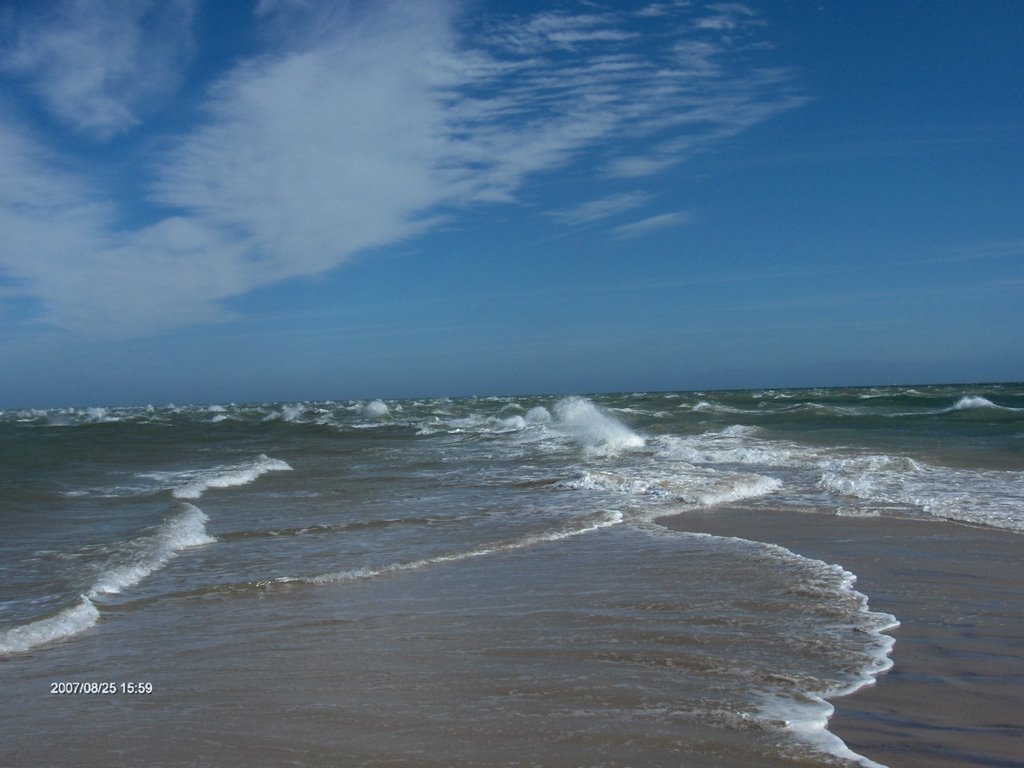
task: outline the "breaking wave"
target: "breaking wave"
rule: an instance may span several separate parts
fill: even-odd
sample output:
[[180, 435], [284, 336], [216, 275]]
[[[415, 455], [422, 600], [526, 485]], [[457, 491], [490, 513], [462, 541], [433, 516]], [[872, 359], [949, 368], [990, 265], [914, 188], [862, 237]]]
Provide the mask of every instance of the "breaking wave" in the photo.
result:
[[12, 628], [0, 634], [0, 653], [5, 654], [22, 652], [41, 645], [74, 636], [97, 624], [100, 614], [93, 601], [104, 595], [116, 594], [140, 582], [147, 576], [162, 567], [184, 549], [217, 541], [206, 532], [207, 516], [199, 508], [186, 503], [181, 513], [167, 520], [150, 533], [125, 544], [101, 566], [93, 584], [74, 606], [66, 608], [51, 616]]
[[555, 406], [555, 414], [557, 418], [557, 426], [582, 444], [588, 453], [606, 455], [612, 455], [628, 449], [643, 447], [645, 443], [644, 438], [634, 432], [619, 421], [601, 411], [590, 401], [584, 398], [573, 397], [560, 400]]
[[1020, 411], [1024, 409], [1001, 406], [981, 396], [963, 396], [952, 406], [939, 412], [942, 413], [952, 413], [962, 411], [967, 411], [990, 408], [1005, 411]]
[[52, 616], [10, 629], [0, 634], [0, 654], [8, 654], [24, 652], [34, 647], [66, 638], [81, 633], [95, 624], [99, 618], [99, 612], [87, 596], [82, 596], [79, 603]]
[[106, 564], [86, 596], [91, 599], [104, 594], [115, 594], [136, 584], [153, 572], [161, 568], [181, 550], [192, 547], [215, 542], [215, 538], [209, 535], [206, 530], [207, 516], [202, 510], [186, 502], [181, 513], [161, 524], [152, 534], [138, 538], [129, 544], [123, 553]]
[[202, 469], [163, 472], [143, 473], [140, 477], [157, 481], [161, 487], [170, 490], [175, 498], [191, 500], [199, 499], [209, 488], [224, 488], [242, 486], [253, 482], [264, 474], [273, 471], [289, 471], [293, 468], [282, 460], [272, 458], [261, 454], [257, 459], [239, 464]]

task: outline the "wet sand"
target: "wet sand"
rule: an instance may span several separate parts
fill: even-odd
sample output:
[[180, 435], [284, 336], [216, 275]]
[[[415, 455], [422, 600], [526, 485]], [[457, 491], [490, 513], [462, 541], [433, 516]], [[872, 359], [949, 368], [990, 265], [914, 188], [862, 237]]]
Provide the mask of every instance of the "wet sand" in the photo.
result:
[[894, 634], [893, 667], [872, 686], [832, 702], [837, 709], [829, 727], [856, 752], [893, 768], [987, 766], [1024, 766], [1024, 536], [939, 522], [881, 518], [856, 518], [787, 511], [735, 508], [690, 513], [658, 520], [671, 529], [750, 539], [778, 544], [800, 554], [838, 564], [857, 575], [857, 589], [870, 597], [870, 609], [894, 614], [902, 622]]

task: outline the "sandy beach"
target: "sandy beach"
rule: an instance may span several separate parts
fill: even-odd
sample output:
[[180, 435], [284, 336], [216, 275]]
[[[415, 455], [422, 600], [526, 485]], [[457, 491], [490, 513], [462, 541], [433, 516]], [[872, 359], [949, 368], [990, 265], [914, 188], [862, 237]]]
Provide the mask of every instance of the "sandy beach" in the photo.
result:
[[690, 513], [658, 521], [673, 529], [776, 543], [803, 555], [839, 564], [857, 575], [857, 588], [869, 596], [871, 609], [895, 614], [902, 624], [895, 632], [894, 667], [870, 687], [833, 702], [837, 709], [829, 727], [856, 752], [893, 768], [951, 766], [1024, 766], [1024, 586], [1021, 576], [1023, 538], [1012, 533], [938, 522], [875, 517], [844, 517], [798, 512], [732, 508]]

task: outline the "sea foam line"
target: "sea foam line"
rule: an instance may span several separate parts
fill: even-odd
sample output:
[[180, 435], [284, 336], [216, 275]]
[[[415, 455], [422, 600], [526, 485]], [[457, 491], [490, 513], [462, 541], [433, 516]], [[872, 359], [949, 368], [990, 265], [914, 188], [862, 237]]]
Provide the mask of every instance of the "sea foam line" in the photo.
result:
[[857, 631], [869, 637], [873, 645], [859, 674], [845, 684], [822, 691], [803, 691], [801, 699], [789, 696], [766, 694], [760, 697], [760, 707], [755, 717], [767, 723], [778, 723], [800, 741], [824, 753], [855, 762], [867, 768], [885, 768], [887, 767], [850, 749], [841, 738], [828, 730], [828, 723], [835, 710], [829, 699], [848, 696], [865, 687], [873, 684], [878, 676], [892, 668], [891, 653], [896, 642], [894, 637], [884, 633], [900, 626], [898, 619], [889, 613], [870, 611], [868, 597], [855, 589], [856, 575], [841, 566], [801, 555], [777, 544], [756, 541], [735, 537], [723, 537], [702, 533], [689, 533], [685, 535], [706, 538], [723, 538], [747, 546], [752, 546], [782, 559], [806, 563], [839, 578], [834, 590], [837, 596], [850, 598], [856, 605], [857, 623], [837, 626], [838, 628]]
[[323, 574], [312, 577], [281, 577], [262, 583], [263, 587], [270, 584], [299, 583], [318, 585], [369, 579], [388, 574], [418, 570], [426, 567], [527, 548], [534, 545], [556, 541], [592, 532], [622, 523], [625, 518], [621, 512], [614, 511], [603, 514], [589, 524], [577, 527], [569, 527], [545, 533], [533, 535], [510, 541], [481, 546], [474, 549], [407, 562], [394, 563], [377, 567], [367, 567]]

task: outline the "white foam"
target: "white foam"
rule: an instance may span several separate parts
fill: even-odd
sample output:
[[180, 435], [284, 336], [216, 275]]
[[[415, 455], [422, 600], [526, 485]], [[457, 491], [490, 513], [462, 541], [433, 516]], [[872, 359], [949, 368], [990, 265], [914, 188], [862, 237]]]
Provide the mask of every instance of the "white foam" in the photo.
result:
[[300, 404], [288, 404], [283, 406], [282, 407], [282, 419], [287, 422], [294, 423], [298, 421], [306, 408]]
[[714, 537], [709, 534], [686, 534], [692, 536], [714, 538], [728, 538], [745, 546], [751, 546], [783, 561], [810, 567], [818, 576], [813, 583], [802, 584], [801, 588], [827, 597], [832, 596], [838, 605], [848, 605], [845, 619], [839, 613], [830, 629], [839, 637], [856, 638], [856, 652], [864, 662], [847, 680], [825, 691], [795, 691], [765, 692], [756, 696], [759, 706], [755, 717], [761, 721], [779, 725], [800, 741], [824, 753], [857, 763], [868, 768], [887, 767], [853, 751], [837, 736], [827, 729], [835, 707], [827, 700], [849, 695], [875, 682], [877, 676], [892, 668], [891, 653], [896, 640], [885, 632], [901, 625], [894, 615], [870, 611], [867, 596], [855, 589], [856, 576], [840, 566], [800, 555], [779, 545], [729, 537]]
[[121, 552], [102, 567], [94, 583], [77, 605], [63, 610], [52, 616], [10, 629], [0, 634], [0, 653], [14, 653], [26, 651], [36, 646], [74, 636], [93, 626], [101, 615], [91, 600], [106, 594], [115, 594], [137, 583], [164, 565], [184, 549], [216, 541], [204, 529], [208, 518], [199, 508], [186, 503], [181, 513], [165, 521], [151, 533], [128, 543]]
[[327, 584], [368, 579], [392, 573], [418, 570], [427, 567], [521, 549], [536, 545], [560, 540], [589, 533], [622, 523], [624, 518], [621, 512], [612, 511], [564, 528], [523, 537], [514, 540], [486, 545], [464, 551], [406, 562], [395, 563], [376, 567], [366, 567], [323, 574], [312, 577], [280, 577], [268, 583], [292, 583]]
[[[884, 454], [857, 454], [845, 449], [818, 448], [756, 437], [756, 432], [729, 429], [684, 437], [660, 436], [654, 442], [659, 458], [696, 465], [726, 465], [732, 468], [787, 468], [815, 474], [817, 487], [824, 491], [890, 509], [896, 508], [946, 520], [985, 525], [1024, 533], [1024, 489], [1020, 482], [1020, 473], [1007, 470], [984, 470], [938, 466], [906, 456], [892, 456]], [[878, 510], [867, 509], [846, 514], [875, 514]]]
[[1019, 472], [999, 470], [980, 470], [934, 466], [905, 457], [891, 457], [883, 455], [823, 459], [820, 464], [823, 470], [818, 485], [827, 491], [881, 505], [914, 508], [934, 518], [990, 526], [1024, 533], [1024, 489], [1021, 485]]
[[256, 460], [239, 464], [202, 469], [167, 472], [143, 473], [140, 477], [156, 480], [163, 487], [171, 490], [174, 497], [181, 499], [194, 500], [200, 498], [209, 488], [226, 488], [246, 485], [253, 482], [264, 474], [273, 471], [289, 471], [293, 468], [284, 461], [261, 454]]
[[571, 397], [559, 401], [554, 408], [558, 420], [557, 425], [581, 443], [589, 453], [607, 455], [612, 455], [625, 450], [645, 446], [644, 438], [634, 432], [617, 420], [601, 411], [589, 400], [577, 397]]
[[697, 503], [703, 506], [714, 506], [768, 495], [782, 488], [782, 482], [775, 478], [757, 475], [741, 475], [729, 478], [722, 483], [720, 487], [703, 489], [696, 495]]
[[761, 427], [737, 424], [726, 427], [720, 433], [727, 436], [733, 436], [756, 435], [762, 431]]
[[[899, 626], [899, 621], [890, 614], [870, 612], [866, 596], [854, 589], [855, 575], [843, 571], [845, 577], [840, 590], [856, 598], [860, 606], [860, 622], [850, 625], [848, 629], [868, 634], [875, 646], [857, 675], [846, 684], [819, 693], [805, 692], [799, 697], [769, 695], [760, 698], [760, 719], [782, 723], [783, 727], [801, 741], [822, 752], [857, 763], [868, 768], [887, 768], [883, 765], [854, 751], [839, 737], [828, 730], [828, 723], [835, 710], [829, 699], [847, 696], [875, 682], [877, 676], [892, 668], [891, 654], [896, 639], [884, 633]], [[795, 558], [799, 556], [784, 550]]]
[[115, 594], [137, 583], [154, 571], [162, 567], [182, 549], [211, 543], [217, 540], [207, 533], [205, 526], [208, 518], [203, 511], [193, 505], [186, 503], [182, 512], [159, 526], [154, 532], [131, 543], [128, 554], [123, 561], [113, 562], [103, 569], [87, 595], [92, 598], [104, 594]]
[[523, 429], [528, 425], [524, 417], [517, 415], [512, 416], [501, 419], [498, 423], [502, 429], [509, 431], [517, 431]]
[[82, 596], [79, 603], [52, 616], [10, 629], [0, 634], [0, 654], [7, 654], [23, 652], [40, 645], [69, 637], [81, 633], [95, 624], [99, 617], [99, 612], [87, 596]]
[[526, 412], [526, 416], [524, 418], [531, 424], [551, 424], [551, 412], [543, 406], [538, 406]]
[[750, 413], [757, 413], [757, 411], [750, 411], [704, 400], [701, 400], [692, 406], [691, 411], [696, 412], [727, 413], [733, 414]]
[[740, 429], [729, 427], [721, 432], [712, 432], [687, 437], [663, 436], [658, 440], [659, 454], [664, 458], [699, 464], [731, 464], [779, 467], [810, 466], [815, 464], [819, 458], [818, 454], [812, 449], [782, 442], [754, 438], [758, 428]]
[[783, 723], [786, 730], [803, 743], [808, 744], [821, 752], [862, 765], [866, 768], [888, 768], [884, 765], [855, 752], [840, 738], [827, 729], [828, 722], [834, 712], [834, 707], [823, 698], [815, 695], [808, 695], [805, 701], [784, 697], [762, 697], [759, 717], [765, 720]]
[[996, 404], [984, 397], [978, 396], [962, 396], [954, 405], [942, 412], [945, 413], [986, 408], [1012, 411], [1021, 410], [1023, 409], [1005, 407]]
[[678, 501], [696, 506], [707, 507], [767, 495], [781, 488], [783, 484], [778, 479], [760, 475], [730, 473], [692, 467], [677, 469], [677, 473], [670, 476], [640, 475], [632, 476], [606, 471], [586, 471], [574, 480], [563, 482], [560, 486], [576, 489], [599, 490]]
[[363, 406], [361, 412], [364, 417], [374, 419], [383, 419], [390, 415], [390, 409], [384, 402], [378, 399], [370, 402]]

